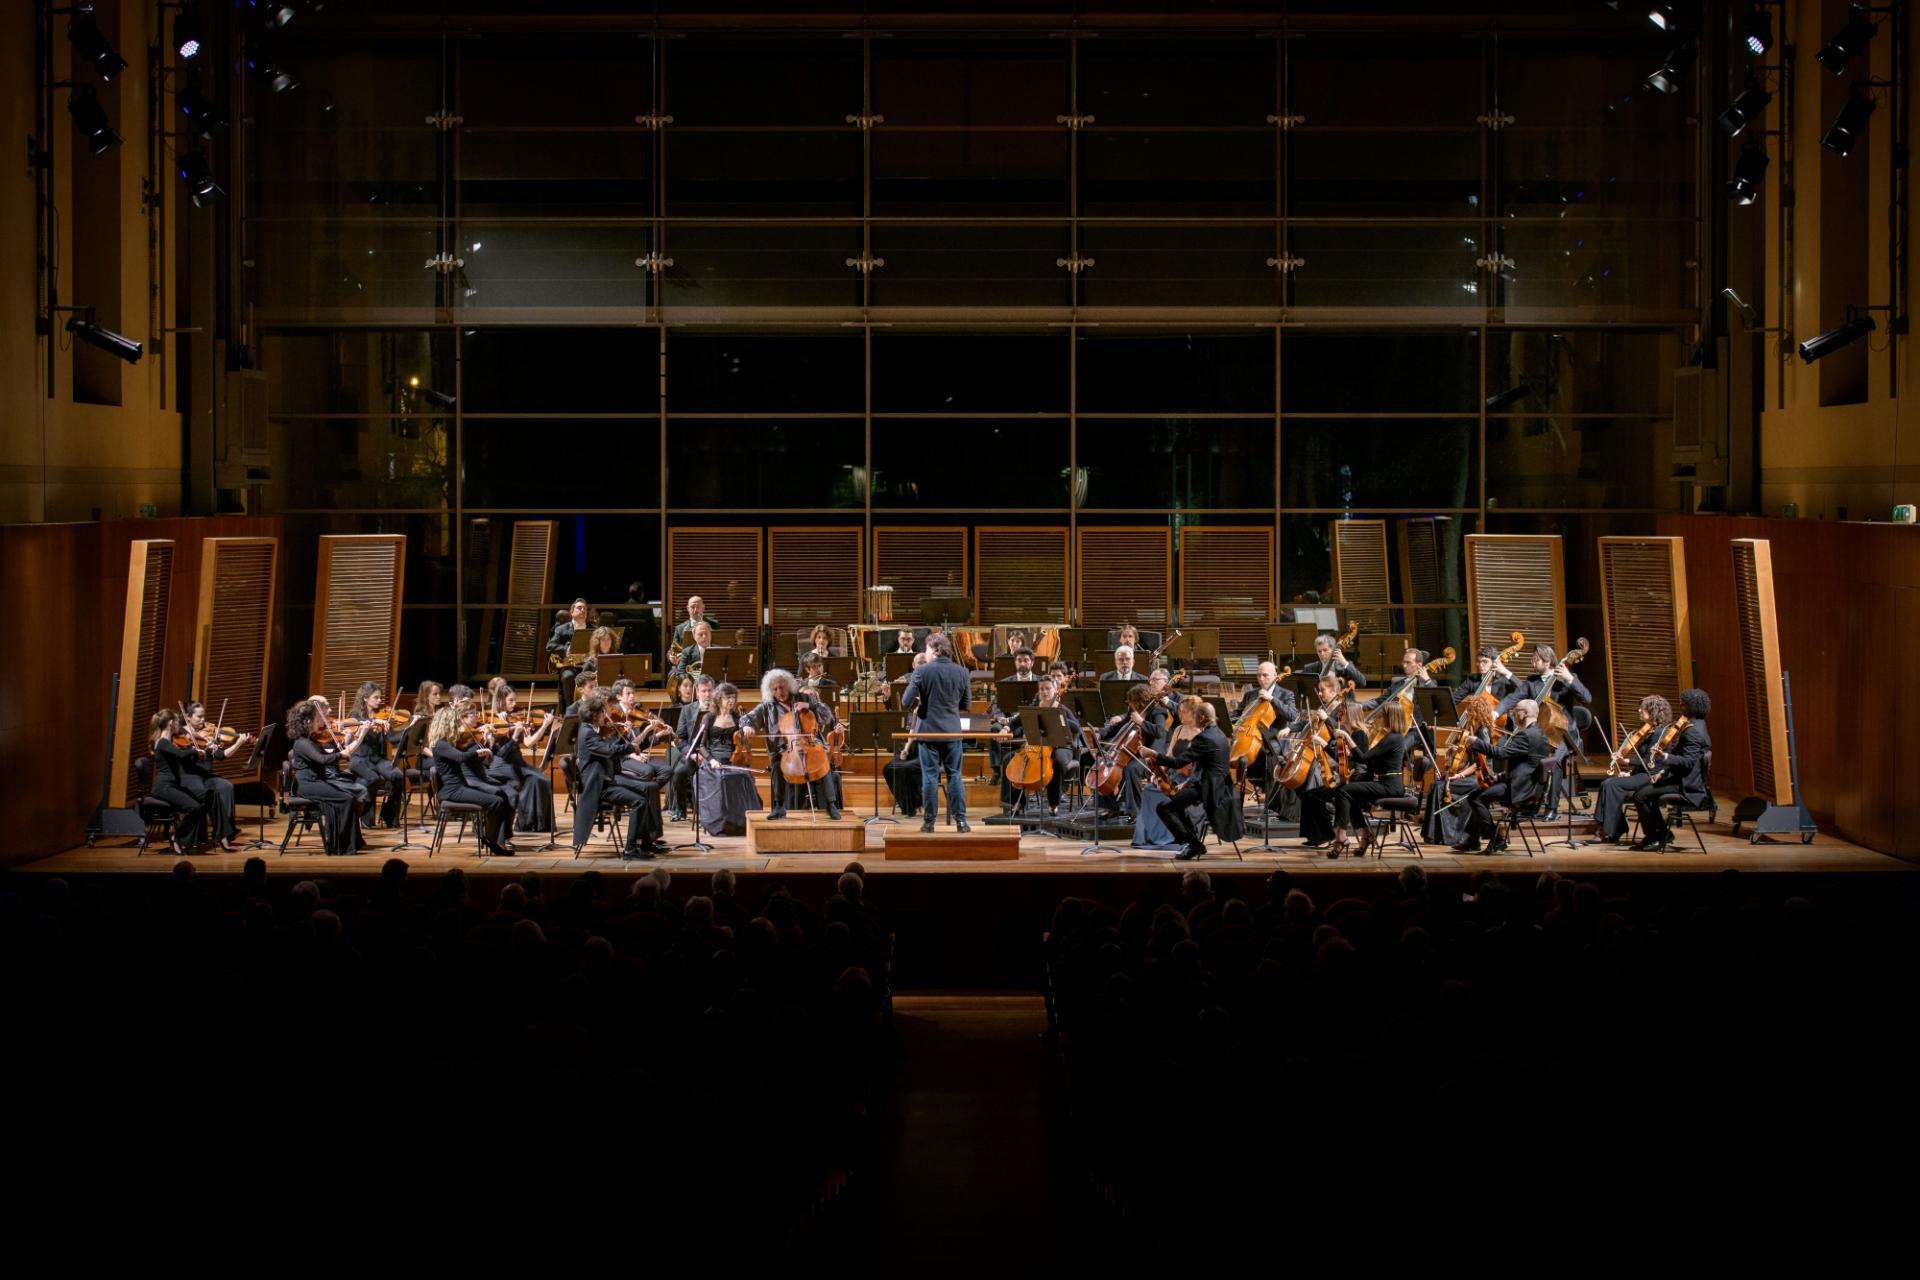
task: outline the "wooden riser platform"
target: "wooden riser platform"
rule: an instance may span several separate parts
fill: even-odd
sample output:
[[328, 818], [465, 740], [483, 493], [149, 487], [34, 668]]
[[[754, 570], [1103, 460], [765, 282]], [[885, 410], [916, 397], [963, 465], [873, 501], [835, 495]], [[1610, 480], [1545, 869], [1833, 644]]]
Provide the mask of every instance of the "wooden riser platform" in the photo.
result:
[[914, 825], [910, 827], [884, 827], [884, 858], [891, 862], [917, 861], [986, 862], [1014, 862], [1020, 860], [1021, 840], [1017, 829], [1004, 827], [976, 828], [965, 834], [948, 827], [927, 834]]
[[755, 854], [837, 854], [849, 857], [861, 856], [866, 847], [866, 824], [857, 818], [829, 819], [799, 812], [790, 812], [788, 816], [774, 821], [758, 813], [748, 815], [746, 842], [748, 849]]

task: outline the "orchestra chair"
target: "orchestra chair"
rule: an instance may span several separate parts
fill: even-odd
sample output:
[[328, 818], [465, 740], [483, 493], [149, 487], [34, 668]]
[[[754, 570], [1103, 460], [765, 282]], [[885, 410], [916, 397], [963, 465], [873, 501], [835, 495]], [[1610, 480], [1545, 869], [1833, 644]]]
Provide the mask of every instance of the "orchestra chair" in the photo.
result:
[[1541, 801], [1544, 797], [1544, 788], [1524, 805], [1518, 807], [1506, 806], [1495, 803], [1488, 805], [1495, 822], [1496, 838], [1504, 838], [1510, 841], [1517, 834], [1529, 858], [1535, 856], [1537, 841], [1537, 824]]
[[1416, 793], [1382, 797], [1374, 802], [1366, 820], [1373, 833], [1370, 839], [1371, 851], [1375, 858], [1384, 858], [1384, 847], [1390, 842], [1424, 860], [1416, 829], [1422, 805], [1422, 797]]
[[137, 856], [144, 853], [150, 842], [156, 837], [171, 847], [176, 816], [171, 804], [149, 794], [152, 780], [153, 765], [151, 756], [141, 756], [133, 764], [138, 795], [136, 810], [143, 823], [143, 830], [137, 845]]
[[315, 801], [301, 798], [296, 794], [292, 762], [290, 758], [283, 761], [279, 769], [278, 806], [288, 817], [288, 825], [279, 846], [279, 854], [283, 856], [290, 844], [298, 844], [301, 836], [319, 825], [324, 844], [326, 834], [320, 809]]
[[[624, 842], [619, 829], [627, 808], [624, 802], [611, 799], [603, 795], [597, 807], [592, 827], [594, 831], [607, 831], [612, 842], [618, 847]], [[562, 770], [568, 789], [566, 811], [571, 813], [575, 809], [574, 798], [583, 790], [576, 757], [570, 753], [560, 757]], [[575, 847], [572, 854], [577, 861], [582, 848]], [[560, 825], [559, 815], [556, 810], [556, 836]]]
[[[1707, 854], [1701, 833], [1693, 815], [1697, 813], [1705, 813], [1709, 824], [1717, 823], [1717, 801], [1709, 788], [1706, 803], [1700, 806], [1689, 805], [1682, 794], [1676, 793], [1663, 798], [1659, 803], [1665, 814], [1670, 832], [1683, 822], [1694, 835], [1701, 855]], [[1703, 779], [1711, 777], [1712, 751], [1703, 754], [1701, 765]], [[1640, 836], [1637, 808], [1634, 812], [1634, 843]]]
[[441, 846], [446, 825], [450, 819], [458, 819], [454, 842], [457, 846], [471, 824], [477, 843], [483, 806], [475, 803], [441, 801], [438, 795], [439, 787], [438, 772], [429, 773], [428, 788], [433, 802], [434, 832], [429, 849], [429, 857], [435, 856]]

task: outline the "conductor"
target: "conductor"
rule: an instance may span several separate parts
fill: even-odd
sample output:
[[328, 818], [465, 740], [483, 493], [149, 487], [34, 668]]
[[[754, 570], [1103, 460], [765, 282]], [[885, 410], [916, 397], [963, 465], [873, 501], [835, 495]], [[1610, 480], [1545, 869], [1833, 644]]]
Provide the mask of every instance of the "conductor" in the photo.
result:
[[[945, 634], [933, 633], [925, 638], [926, 661], [914, 670], [900, 701], [903, 709], [919, 708], [918, 730], [925, 732], [959, 734], [963, 729], [960, 718], [970, 705], [971, 689], [969, 674], [952, 658], [950, 642]], [[923, 811], [922, 832], [933, 832], [938, 789], [938, 773], [944, 767], [947, 777], [948, 812], [958, 832], [970, 831], [966, 818], [964, 784], [962, 779], [963, 741], [959, 738], [917, 742], [921, 776]]]

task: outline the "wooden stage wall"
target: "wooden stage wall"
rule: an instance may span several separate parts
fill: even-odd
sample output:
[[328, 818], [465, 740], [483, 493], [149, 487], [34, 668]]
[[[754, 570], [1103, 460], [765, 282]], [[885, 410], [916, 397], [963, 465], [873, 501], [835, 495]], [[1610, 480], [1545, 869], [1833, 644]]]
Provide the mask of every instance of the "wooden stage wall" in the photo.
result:
[[1746, 711], [1736, 672], [1740, 670], [1730, 540], [1762, 537], [1771, 541], [1783, 668], [1790, 677], [1799, 775], [1805, 801], [1822, 830], [1883, 853], [1920, 861], [1920, 783], [1904, 739], [1920, 721], [1920, 683], [1912, 679], [1908, 645], [1920, 639], [1920, 529], [1892, 524], [1711, 516], [1663, 516], [1656, 532], [1685, 538], [1694, 656], [1699, 681], [1713, 698], [1714, 784], [1721, 794], [1747, 795], [1751, 780]]
[[[0, 621], [0, 777], [6, 778], [7, 833], [0, 845], [0, 867], [78, 844], [100, 796], [112, 673], [119, 660], [130, 543], [137, 539], [174, 539], [176, 548], [162, 692], [169, 701], [183, 696], [187, 666], [193, 654], [203, 537], [282, 535], [279, 518], [235, 516], [0, 526], [0, 588], [8, 605]], [[269, 670], [269, 706], [284, 707], [283, 670]]]

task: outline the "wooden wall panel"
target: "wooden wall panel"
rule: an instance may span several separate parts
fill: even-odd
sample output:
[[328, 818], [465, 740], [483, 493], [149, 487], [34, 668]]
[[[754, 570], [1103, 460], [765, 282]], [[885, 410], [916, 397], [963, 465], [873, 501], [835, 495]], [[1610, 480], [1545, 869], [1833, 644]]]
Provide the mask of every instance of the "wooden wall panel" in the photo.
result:
[[1069, 561], [1068, 532], [1064, 526], [982, 526], [975, 529], [975, 620], [984, 624], [1040, 622], [1064, 625], [1066, 617]]
[[406, 535], [323, 535], [319, 539], [315, 589], [315, 615], [308, 684], [317, 691], [346, 689], [350, 694], [368, 680], [379, 682], [391, 698], [398, 694], [395, 687], [404, 583]]
[[502, 673], [521, 676], [548, 671], [544, 648], [553, 630], [553, 585], [557, 522], [550, 520], [520, 520], [513, 525], [505, 624], [500, 661]]
[[1220, 627], [1220, 652], [1262, 657], [1267, 649], [1266, 630], [1274, 611], [1274, 530], [1270, 527], [1195, 526], [1180, 531], [1179, 618], [1182, 625]]
[[130, 544], [120, 655], [118, 700], [114, 710], [110, 806], [125, 809], [138, 793], [132, 762], [148, 753], [148, 730], [163, 701], [167, 634], [170, 613], [175, 543], [169, 539], [141, 539]]
[[677, 528], [669, 529], [667, 598], [664, 605], [670, 616], [667, 635], [686, 618], [685, 600], [693, 594], [702, 597], [707, 615], [720, 621], [720, 631], [714, 638], [716, 645], [732, 645], [736, 634], [744, 628], [749, 645], [757, 639], [764, 601], [761, 553], [762, 530], [757, 527]]
[[[1433, 604], [1447, 599], [1444, 554], [1443, 517], [1408, 517], [1397, 521], [1402, 604]], [[1407, 624], [1414, 645], [1431, 653], [1438, 653], [1447, 643], [1446, 617], [1439, 611], [1408, 609]]]
[[936, 588], [962, 595], [970, 594], [968, 530], [960, 526], [913, 527], [878, 527], [873, 530], [873, 561], [870, 583], [894, 587], [894, 620], [912, 625], [919, 621], [921, 601], [934, 596]]
[[772, 626], [779, 630], [823, 624], [838, 627], [862, 621], [862, 529], [858, 526], [837, 527], [772, 527], [767, 530], [768, 589]]
[[1488, 645], [1502, 650], [1510, 645], [1510, 632], [1524, 632], [1528, 646], [1551, 642], [1557, 654], [1566, 652], [1563, 543], [1560, 535], [1509, 535], [1467, 534], [1465, 539], [1469, 615], [1470, 653]]
[[1164, 631], [1170, 616], [1172, 596], [1172, 562], [1170, 529], [1164, 525], [1080, 527], [1075, 565], [1077, 625], [1114, 627], [1130, 621], [1144, 630]]
[[1786, 716], [1777, 610], [1769, 539], [1735, 539], [1730, 544], [1733, 560], [1732, 582], [1740, 639], [1739, 676], [1748, 731], [1747, 736], [1752, 782], [1749, 792], [1783, 806], [1795, 803]]
[[1349, 622], [1358, 621], [1362, 633], [1393, 632], [1387, 551], [1386, 522], [1380, 519], [1342, 519], [1333, 521], [1329, 542], [1333, 551], [1333, 563], [1336, 594]]
[[1612, 725], [1629, 729], [1638, 724], [1637, 708], [1643, 697], [1659, 695], [1678, 708], [1678, 692], [1691, 683], [1692, 659], [1684, 545], [1676, 538], [1600, 537], [1598, 541], [1603, 611], [1604, 642]]
[[[247, 731], [257, 730], [267, 717], [267, 689], [278, 576], [278, 538], [217, 537], [204, 539], [199, 583], [193, 696], [206, 705], [209, 720], [220, 718]], [[216, 772], [231, 779], [258, 777], [245, 772], [246, 752], [216, 763]]]

